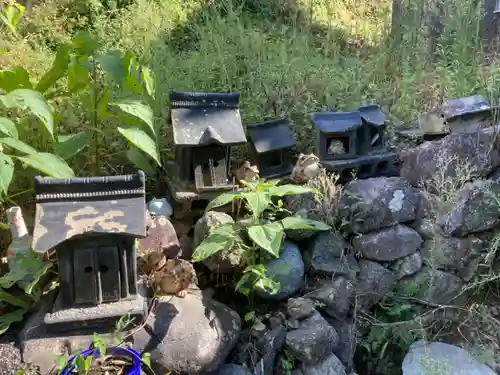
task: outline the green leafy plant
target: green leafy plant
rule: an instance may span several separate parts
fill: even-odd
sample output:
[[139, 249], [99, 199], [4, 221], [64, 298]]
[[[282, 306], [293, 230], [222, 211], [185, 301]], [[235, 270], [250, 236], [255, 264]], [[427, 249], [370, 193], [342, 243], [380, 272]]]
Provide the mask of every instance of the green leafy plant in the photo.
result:
[[195, 262], [200, 262], [219, 252], [242, 250], [246, 260], [247, 267], [243, 270], [243, 274], [236, 286], [236, 290], [243, 294], [248, 295], [250, 291], [256, 288], [265, 290], [273, 294], [279, 292], [279, 284], [273, 281], [267, 274], [264, 262], [270, 259], [279, 257], [285, 230], [303, 229], [318, 230], [330, 230], [329, 226], [321, 222], [294, 216], [283, 208], [283, 203], [280, 198], [289, 195], [310, 193], [315, 191], [311, 188], [295, 185], [277, 185], [277, 182], [267, 182], [261, 181], [244, 182], [246, 187], [245, 191], [235, 191], [223, 193], [208, 204], [206, 212], [218, 207], [224, 206], [234, 201], [243, 201], [249, 214], [244, 218], [235, 223], [221, 225], [211, 230], [194, 252], [192, 259]]
[[18, 36], [16, 29], [19, 22], [23, 15], [25, 10], [24, 6], [16, 2], [13, 5], [7, 6], [2, 9], [0, 13], [0, 20], [5, 26], [13, 35]]
[[[0, 105], [9, 116], [0, 118], [0, 196], [6, 195], [13, 178], [16, 162], [32, 167], [51, 177], [67, 178], [76, 175], [66, 162], [89, 147], [91, 169], [98, 176], [101, 172], [101, 160], [103, 156], [104, 140], [117, 134], [123, 136], [132, 146], [125, 152], [130, 161], [150, 175], [155, 172], [152, 164], [160, 164], [159, 145], [161, 128], [155, 125], [155, 119], [152, 107], [155, 101], [155, 77], [148, 65], [149, 59], [147, 55], [139, 57], [130, 52], [113, 51], [100, 54], [98, 42], [88, 33], [77, 32], [70, 43], [60, 45], [51, 68], [43, 75], [37, 83], [33, 83], [29, 73], [22, 67], [18, 66], [8, 70], [0, 70]], [[59, 129], [60, 116], [54, 115], [52, 102], [65, 98], [77, 99], [86, 111], [88, 121], [79, 133], [61, 134]], [[34, 136], [33, 119], [42, 125], [38, 131], [46, 150], [39, 152], [28, 142]], [[15, 122], [14, 117], [27, 112], [28, 118]]]
[[[32, 249], [27, 252], [20, 252], [15, 254], [12, 261], [13, 265], [7, 273], [0, 278], [0, 335], [7, 331], [11, 324], [17, 322], [22, 321], [24, 316], [35, 302], [41, 297], [40, 279], [52, 268], [52, 263], [43, 261]], [[24, 282], [22, 291], [15, 286], [20, 280]]]

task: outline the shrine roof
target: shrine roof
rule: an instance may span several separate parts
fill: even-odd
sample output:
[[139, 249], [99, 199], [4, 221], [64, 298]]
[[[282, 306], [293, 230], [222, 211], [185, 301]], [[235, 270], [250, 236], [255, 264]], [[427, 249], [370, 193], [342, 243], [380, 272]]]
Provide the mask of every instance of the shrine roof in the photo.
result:
[[355, 129], [363, 125], [361, 114], [361, 111], [353, 111], [351, 112], [319, 112], [313, 113], [312, 117], [312, 121], [315, 126], [323, 133], [338, 133], [347, 132]]
[[367, 124], [375, 126], [384, 126], [387, 118], [385, 114], [381, 110], [379, 106], [375, 104], [369, 104], [371, 105], [366, 105], [358, 108], [358, 110], [361, 114], [362, 120], [366, 122]]
[[146, 234], [145, 177], [144, 172], [140, 171], [134, 174], [118, 176], [59, 179], [44, 178], [40, 176], [35, 177], [36, 211], [32, 246], [35, 251], [43, 252], [52, 249], [61, 243], [74, 237], [92, 233], [114, 233], [143, 238]]
[[246, 138], [241, 119], [239, 108], [239, 102], [240, 94], [234, 93], [220, 93], [172, 92], [170, 96], [174, 144], [178, 146], [203, 146], [215, 143], [228, 146], [242, 144], [246, 143]]
[[258, 153], [260, 153], [296, 147], [296, 141], [292, 132], [291, 123], [288, 119], [280, 119], [278, 120], [268, 121], [263, 123], [248, 125], [247, 128], [249, 137], [255, 148]]

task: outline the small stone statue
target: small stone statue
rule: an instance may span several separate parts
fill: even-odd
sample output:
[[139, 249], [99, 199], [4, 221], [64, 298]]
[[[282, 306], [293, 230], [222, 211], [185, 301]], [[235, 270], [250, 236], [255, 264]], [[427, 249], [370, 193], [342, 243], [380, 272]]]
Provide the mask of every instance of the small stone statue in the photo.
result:
[[292, 172], [291, 177], [292, 181], [298, 184], [306, 184], [309, 180], [318, 176], [321, 170], [319, 159], [316, 155], [312, 154], [306, 155], [301, 153]]
[[346, 151], [343, 142], [340, 140], [332, 140], [329, 145], [327, 150], [328, 154], [333, 155], [342, 155], [346, 154]]
[[257, 180], [259, 177], [259, 170], [256, 166], [252, 166], [250, 162], [249, 161], [245, 161], [240, 168], [235, 171], [235, 176], [238, 182], [239, 181], [248, 181]]
[[189, 261], [181, 259], [166, 259], [165, 255], [155, 251], [153, 251], [147, 255], [145, 266], [145, 272], [150, 275], [155, 293], [160, 294], [174, 294], [183, 299], [187, 294], [187, 290], [191, 284], [197, 285], [198, 283], [197, 277], [193, 266]]

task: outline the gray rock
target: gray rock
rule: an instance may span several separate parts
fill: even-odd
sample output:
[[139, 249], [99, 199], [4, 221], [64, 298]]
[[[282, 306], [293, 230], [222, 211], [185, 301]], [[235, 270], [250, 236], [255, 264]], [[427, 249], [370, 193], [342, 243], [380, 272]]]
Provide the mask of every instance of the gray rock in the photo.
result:
[[462, 290], [465, 284], [460, 277], [438, 270], [424, 266], [421, 271], [409, 277], [405, 278], [400, 281], [402, 287], [405, 288], [410, 284], [415, 285], [415, 294], [412, 296], [425, 303], [444, 305], [449, 304], [460, 305], [463, 301], [467, 299], [468, 293], [462, 293]]
[[287, 312], [290, 317], [298, 320], [306, 318], [311, 316], [316, 310], [314, 302], [306, 298], [300, 297], [298, 298], [290, 298], [287, 303]]
[[446, 375], [497, 375], [492, 369], [474, 359], [470, 353], [465, 350], [449, 344], [438, 342], [425, 343], [421, 340], [412, 344], [408, 353], [405, 357], [402, 366], [403, 375], [429, 375], [433, 374]]
[[389, 262], [406, 256], [415, 253], [419, 248], [422, 243], [422, 238], [415, 230], [403, 225], [398, 225], [387, 228], [374, 232], [362, 234], [353, 239], [353, 246], [356, 251], [360, 253], [363, 258], [381, 262]]
[[341, 276], [330, 279], [323, 279], [317, 280], [313, 287], [313, 291], [307, 294], [308, 297], [321, 303], [321, 309], [333, 318], [341, 319], [349, 313], [355, 287], [352, 282]]
[[466, 184], [463, 189], [459, 192], [456, 201], [453, 201], [448, 210], [438, 217], [438, 223], [443, 233], [448, 236], [465, 236], [471, 233], [482, 232], [493, 228], [500, 223], [500, 206], [496, 198], [500, 195], [500, 184], [489, 180], [478, 180], [471, 183]]
[[329, 276], [336, 275], [344, 276], [350, 278], [354, 278], [359, 270], [357, 262], [352, 255], [350, 256], [347, 250], [348, 246], [343, 240], [333, 233], [323, 233], [314, 239], [310, 248], [305, 254], [305, 260], [307, 265], [311, 272], [317, 273]]
[[280, 291], [275, 294], [271, 294], [266, 291], [260, 289], [256, 289], [256, 293], [262, 298], [270, 300], [282, 300], [290, 297], [296, 293], [302, 288], [304, 281], [305, 267], [300, 250], [294, 243], [288, 241], [284, 241], [281, 253], [279, 258], [269, 261], [266, 265], [266, 275], [275, 281], [280, 283]]
[[321, 360], [337, 346], [339, 337], [336, 332], [320, 314], [317, 312], [310, 317], [302, 321], [298, 329], [288, 332], [286, 336], [285, 348], [289, 351], [292, 356], [303, 362], [310, 364], [314, 364]]
[[351, 181], [345, 188], [345, 193], [341, 201], [341, 207], [339, 215], [347, 222], [351, 223], [345, 228], [355, 233], [365, 233], [392, 226], [401, 223], [412, 221], [416, 218], [416, 210], [418, 202], [418, 198], [414, 190], [407, 181], [402, 178], [396, 177], [381, 177]]
[[410, 225], [414, 230], [418, 231], [417, 232], [424, 240], [432, 238], [434, 234], [441, 230], [436, 225], [434, 220], [429, 218], [418, 218]]
[[356, 289], [359, 304], [362, 309], [369, 309], [378, 303], [383, 297], [385, 295], [391, 291], [396, 281], [396, 277], [392, 272], [376, 262], [365, 260], [360, 260], [360, 273]]
[[0, 375], [10, 375], [15, 374], [17, 370], [22, 370], [24, 367], [21, 357], [21, 353], [19, 349], [15, 345], [13, 342], [0, 342], [0, 358], [2, 358], [0, 362]]
[[474, 275], [478, 267], [481, 260], [481, 256], [485, 246], [484, 242], [480, 239], [474, 236], [469, 236], [465, 238], [447, 237], [436, 234], [433, 239], [426, 241], [421, 252], [426, 263], [435, 269], [452, 270], [458, 271], [459, 276], [466, 281], [470, 281]]
[[313, 365], [304, 365], [302, 369], [304, 375], [346, 375], [345, 369], [342, 363], [334, 354], [330, 354], [324, 359], [320, 362]]
[[[204, 263], [212, 272], [225, 273], [231, 273], [243, 268], [244, 266], [244, 262], [243, 251], [236, 249], [227, 249], [227, 251], [222, 251], [215, 254], [204, 261]], [[193, 242], [192, 247], [194, 250], [200, 244], [208, 233], [222, 224], [235, 223], [231, 216], [222, 212], [210, 211], [197, 221], [195, 225]]]
[[352, 370], [354, 366], [354, 357], [356, 350], [356, 329], [354, 321], [352, 318], [346, 320], [328, 319], [327, 320], [329, 323], [336, 331], [339, 336], [339, 344], [333, 351], [333, 352], [346, 368], [346, 370]]
[[400, 175], [410, 182], [413, 186], [418, 187], [422, 181], [431, 181], [442, 176], [453, 178], [466, 166], [472, 178], [485, 177], [500, 165], [500, 139], [493, 135], [498, 131], [493, 128], [489, 128], [473, 134], [451, 134], [440, 140], [431, 142], [427, 142], [414, 149], [404, 152], [399, 156], [402, 163]]
[[421, 255], [418, 251], [414, 253], [403, 258], [399, 259], [392, 263], [390, 268], [394, 273], [398, 280], [404, 278], [402, 277], [410, 276], [418, 272], [422, 268], [423, 264], [423, 260]]
[[199, 374], [216, 370], [222, 365], [237, 342], [241, 331], [241, 320], [237, 313], [226, 306], [207, 297], [198, 291], [194, 291], [184, 298], [166, 297], [160, 300], [148, 323], [152, 328], [157, 338], [161, 340], [150, 351], [152, 366], [156, 373], [166, 373], [164, 372]]
[[266, 333], [256, 344], [256, 349], [258, 352], [263, 354], [261, 359], [257, 363], [253, 371], [253, 375], [272, 375], [274, 370], [277, 354], [282, 348], [285, 343], [286, 331], [285, 327], [281, 326]]
[[253, 375], [253, 373], [245, 367], [240, 365], [234, 364], [224, 364], [220, 369], [218, 373], [218, 375]]

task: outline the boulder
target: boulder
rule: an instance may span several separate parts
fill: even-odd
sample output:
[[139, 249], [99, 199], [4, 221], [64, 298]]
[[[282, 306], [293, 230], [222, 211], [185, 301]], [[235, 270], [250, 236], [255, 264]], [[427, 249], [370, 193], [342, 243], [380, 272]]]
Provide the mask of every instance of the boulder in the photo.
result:
[[500, 195], [500, 184], [489, 180], [478, 180], [471, 183], [466, 184], [458, 194], [457, 198], [449, 205], [449, 209], [442, 213], [438, 218], [438, 223], [443, 233], [448, 236], [465, 236], [471, 233], [487, 231], [497, 226], [500, 222], [500, 205], [498, 199]]
[[396, 277], [394, 273], [375, 262], [364, 260], [359, 261], [360, 267], [360, 273], [356, 289], [359, 304], [362, 309], [369, 309], [378, 303], [383, 297], [385, 295], [391, 291], [396, 281]]
[[494, 135], [498, 132], [493, 128], [489, 128], [472, 134], [451, 134], [438, 141], [426, 142], [414, 149], [405, 152], [400, 155], [401, 165], [401, 176], [410, 182], [413, 186], [418, 187], [422, 181], [431, 181], [443, 177], [455, 178], [466, 167], [471, 178], [485, 177], [500, 166], [500, 139]]
[[474, 275], [480, 263], [482, 252], [485, 247], [484, 241], [474, 236], [469, 236], [465, 238], [446, 237], [436, 234], [433, 239], [426, 241], [422, 249], [422, 254], [426, 263], [436, 269], [449, 270], [455, 270], [463, 280], [470, 281]]
[[327, 319], [330, 324], [336, 331], [339, 336], [339, 345], [332, 351], [337, 357], [341, 361], [348, 371], [353, 370], [354, 366], [354, 357], [355, 355], [357, 342], [356, 341], [356, 326], [353, 318], [345, 320]]
[[339, 337], [334, 328], [330, 326], [326, 320], [317, 312], [310, 317], [302, 321], [297, 329], [288, 332], [286, 336], [285, 347], [293, 357], [308, 364], [313, 364], [317, 363], [327, 356], [338, 344]]
[[304, 283], [305, 266], [299, 248], [294, 243], [284, 240], [280, 256], [278, 259], [274, 259], [265, 264], [266, 270], [266, 275], [275, 281], [280, 283], [280, 290], [277, 294], [272, 294], [262, 289], [256, 289], [256, 292], [259, 297], [269, 300], [283, 300], [292, 296], [301, 289]]
[[[244, 262], [243, 251], [238, 249], [228, 249], [225, 251], [221, 251], [215, 254], [204, 261], [204, 263], [212, 272], [225, 273], [231, 273], [241, 269], [244, 267]], [[214, 229], [223, 224], [234, 223], [232, 217], [225, 213], [213, 211], [209, 211], [196, 222], [194, 232], [192, 247], [195, 251], [197, 246], [201, 243], [210, 230]]]
[[415, 294], [411, 296], [425, 303], [443, 305], [451, 304], [456, 305], [460, 305], [463, 301], [467, 299], [468, 293], [461, 293], [465, 284], [461, 278], [452, 274], [425, 266], [421, 270], [415, 274], [400, 281], [402, 287], [405, 288], [410, 284], [415, 285]]
[[180, 256], [182, 252], [174, 226], [172, 224], [167, 217], [161, 216], [154, 216], [148, 215], [146, 237], [139, 239], [138, 253], [149, 251], [163, 252], [167, 258], [172, 259]]
[[467, 375], [497, 375], [492, 369], [485, 365], [480, 363], [467, 351], [455, 346], [440, 342], [425, 343], [424, 341], [419, 341], [412, 344], [408, 353], [405, 357], [402, 366], [403, 375], [417, 375], [440, 374]]
[[329, 354], [326, 358], [319, 362], [313, 365], [303, 365], [302, 371], [304, 375], [346, 375], [345, 368], [340, 360], [333, 354]]
[[349, 223], [346, 229], [356, 233], [365, 233], [407, 222], [412, 221], [416, 218], [416, 212], [418, 201], [418, 197], [413, 187], [401, 177], [380, 177], [369, 179], [355, 180], [349, 183], [345, 188], [345, 192], [340, 203], [340, 210], [339, 214], [345, 222]]
[[341, 276], [328, 279], [319, 279], [313, 284], [311, 292], [307, 294], [307, 297], [319, 302], [321, 305], [321, 310], [325, 311], [330, 316], [334, 318], [341, 319], [345, 317], [349, 313], [351, 305], [355, 287], [352, 282]]
[[300, 297], [296, 298], [290, 298], [287, 302], [287, 312], [288, 316], [294, 319], [300, 320], [308, 317], [312, 315], [316, 310], [314, 302], [307, 298]]
[[151, 354], [152, 367], [156, 373], [172, 372], [176, 373], [203, 374], [207, 372], [216, 371], [225, 361], [231, 351], [238, 341], [241, 329], [241, 320], [238, 314], [226, 306], [195, 290], [183, 298], [179, 298], [170, 296], [161, 298], [153, 313], [147, 322], [154, 333], [149, 344], [144, 349]]
[[382, 262], [389, 262], [415, 253], [419, 248], [423, 241], [419, 234], [412, 228], [402, 225], [397, 225], [392, 227], [382, 229], [378, 231], [362, 234], [353, 239], [353, 246], [356, 252], [360, 253], [362, 258]]
[[305, 260], [308, 267], [311, 272], [329, 276], [334, 275], [340, 275], [348, 278], [353, 279], [359, 271], [359, 267], [354, 257], [348, 251], [348, 246], [346, 242], [333, 233], [330, 232], [326, 233], [322, 233], [312, 241], [310, 248], [305, 253]]
[[399, 280], [407, 276], [410, 276], [416, 273], [422, 268], [423, 264], [423, 260], [420, 252], [417, 252], [397, 260], [391, 264], [390, 268], [394, 273], [397, 279]]

